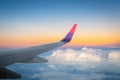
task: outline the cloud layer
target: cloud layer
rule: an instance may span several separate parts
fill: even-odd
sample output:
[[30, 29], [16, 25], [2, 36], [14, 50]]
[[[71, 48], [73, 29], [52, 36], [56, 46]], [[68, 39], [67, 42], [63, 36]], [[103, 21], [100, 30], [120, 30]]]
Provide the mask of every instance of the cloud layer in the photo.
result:
[[114, 70], [118, 70], [118, 67], [120, 67], [120, 51], [107, 51], [99, 49], [87, 48], [85, 47], [79, 50], [69, 49], [61, 50], [57, 50], [52, 53], [54, 54], [51, 54], [51, 55], [47, 57], [49, 61], [49, 63], [54, 64], [52, 65], [56, 64], [60, 64], [66, 66], [76, 66], [78, 67], [79, 65], [80, 69], [91, 69], [91, 68], [95, 69], [100, 68], [98, 69], [112, 68], [113, 72]]
[[54, 51], [52, 54], [45, 56], [49, 61], [48, 63], [44, 64], [28, 64], [30, 65], [22, 64], [17, 64], [11, 67], [10, 69], [17, 70], [15, 71], [21, 73], [23, 77], [22, 76], [21, 80], [120, 80], [120, 50], [112, 49], [107, 50], [103, 49], [99, 49], [89, 48], [83, 47], [85, 48], [77, 49], [63, 49]]
[[49, 61], [43, 68], [39, 68], [36, 70], [38, 70], [42, 73], [34, 74], [31, 77], [31, 79], [51, 80], [119, 80], [120, 78], [120, 50], [109, 50], [99, 49], [87, 48], [85, 47], [78, 50], [72, 49], [58, 50], [54, 51], [51, 55], [47, 56], [47, 58]]

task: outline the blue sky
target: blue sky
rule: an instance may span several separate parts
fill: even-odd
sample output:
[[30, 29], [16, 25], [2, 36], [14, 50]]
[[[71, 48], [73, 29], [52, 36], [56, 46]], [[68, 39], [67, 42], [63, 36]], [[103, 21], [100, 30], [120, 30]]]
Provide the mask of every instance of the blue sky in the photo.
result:
[[23, 17], [27, 18], [31, 17], [35, 18], [39, 17], [48, 18], [48, 20], [50, 16], [50, 20], [52, 18], [59, 18], [64, 17], [62, 18], [70, 17], [70, 16], [74, 18], [79, 16], [83, 15], [83, 14], [87, 16], [92, 15], [96, 16], [98, 13], [98, 15], [101, 14], [100, 17], [103, 13], [105, 17], [106, 16], [108, 16], [106, 15], [113, 17], [119, 17], [120, 9], [119, 0], [16, 0], [18, 1], [14, 0], [0, 0], [1, 2], [0, 7], [1, 5], [1, 11], [3, 14], [2, 16], [10, 17], [14, 18], [15, 16], [16, 18]]
[[[120, 41], [120, 36], [119, 38], [120, 31], [119, 33], [120, 27], [119, 28], [120, 24], [120, 1], [118, 0], [0, 0], [0, 12], [1, 30], [1, 36], [4, 36], [3, 41], [5, 41], [6, 37], [8, 40], [8, 38], [12, 39], [12, 38], [17, 36], [21, 36], [20, 40], [21, 39], [23, 35], [24, 37], [32, 35], [32, 36], [36, 35], [37, 36], [36, 38], [37, 40], [38, 36], [44, 36], [48, 37], [48, 35], [50, 36], [57, 37], [58, 40], [64, 36], [69, 28], [75, 23], [77, 23], [79, 25], [77, 30], [76, 35], [73, 41], [74, 44], [90, 45], [95, 44], [96, 46], [97, 42], [95, 43], [94, 44], [95, 41], [94, 40], [98, 41], [99, 45], [101, 44], [114, 45], [118, 44]], [[102, 42], [99, 41], [98, 38], [100, 38]], [[89, 39], [91, 40], [87, 41], [89, 37]], [[27, 40], [25, 40], [28, 42], [31, 42]], [[46, 42], [42, 41], [40, 41], [44, 43]], [[13, 42], [16, 42], [14, 41], [10, 40]], [[6, 42], [8, 41], [4, 42], [4, 43], [8, 43]], [[84, 40], [85, 38], [86, 40], [86, 41]], [[82, 41], [82, 42], [80, 41], [81, 39]], [[56, 40], [51, 40], [54, 41]], [[3, 43], [2, 41], [0, 42]], [[10, 44], [5, 44], [8, 45]]]

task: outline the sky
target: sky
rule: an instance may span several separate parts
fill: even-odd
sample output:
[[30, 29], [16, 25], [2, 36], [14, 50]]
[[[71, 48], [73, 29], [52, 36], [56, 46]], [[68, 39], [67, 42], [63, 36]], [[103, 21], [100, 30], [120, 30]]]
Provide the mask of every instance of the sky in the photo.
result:
[[67, 34], [69, 30], [75, 23], [79, 25], [78, 26], [74, 36], [71, 42], [67, 45], [65, 46], [100, 46], [115, 47], [119, 47], [120, 45], [120, 1], [118, 0], [0, 0], [0, 46], [1, 48], [14, 47], [19, 47], [30, 46], [48, 43], [51, 42], [59, 41], [60, 40]]

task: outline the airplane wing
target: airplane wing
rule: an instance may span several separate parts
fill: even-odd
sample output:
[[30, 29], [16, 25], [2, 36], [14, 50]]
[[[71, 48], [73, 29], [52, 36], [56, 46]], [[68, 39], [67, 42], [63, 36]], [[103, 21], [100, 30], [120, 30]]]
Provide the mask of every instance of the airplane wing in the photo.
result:
[[[38, 57], [35, 55], [41, 54], [43, 53], [59, 47], [71, 41], [72, 37], [77, 26], [77, 24], [74, 24], [72, 28], [69, 32], [65, 37], [65, 38], [57, 42], [46, 44], [38, 46], [35, 46], [27, 48], [19, 49], [8, 51], [6, 51], [0, 52], [0, 70], [3, 70], [4, 68], [4, 71], [10, 72], [14, 74], [15, 73], [11, 71], [7, 71], [9, 70], [3, 67], [16, 63], [41, 63], [48, 62], [48, 60]], [[17, 74], [16, 74], [17, 76], [19, 75]], [[1, 75], [0, 76], [1, 79]], [[1, 71], [0, 73], [1, 74]]]
[[16, 79], [14, 78], [20, 78], [22, 76], [17, 73], [7, 69], [3, 67], [1, 68], [0, 69], [0, 79], [14, 79], [12, 78]]

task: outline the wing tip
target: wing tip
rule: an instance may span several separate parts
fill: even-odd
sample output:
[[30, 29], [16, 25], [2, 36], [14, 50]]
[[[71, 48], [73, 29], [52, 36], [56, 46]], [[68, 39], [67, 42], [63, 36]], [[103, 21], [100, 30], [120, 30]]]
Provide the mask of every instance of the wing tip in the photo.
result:
[[60, 41], [64, 42], [70, 42], [76, 29], [77, 25], [78, 24], [74, 24], [70, 31], [69, 32], [65, 37], [65, 38]]

